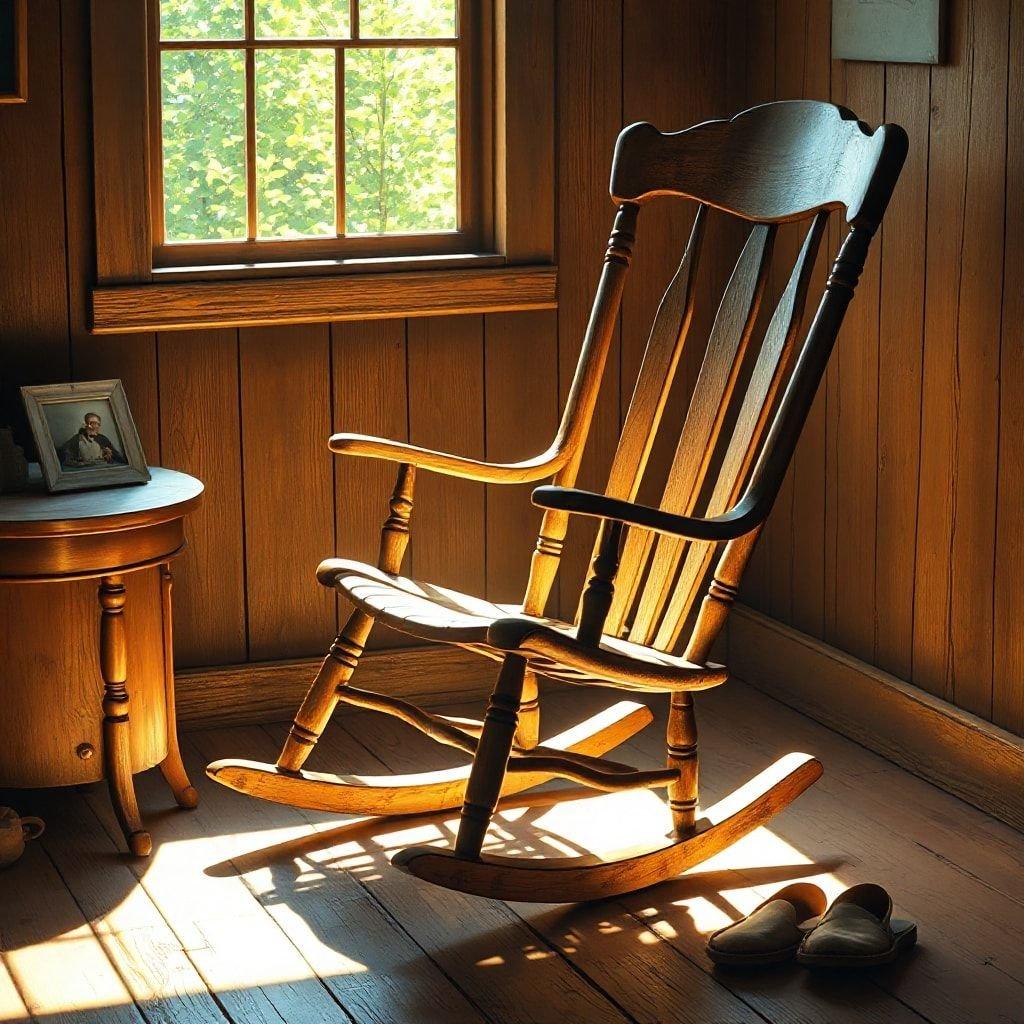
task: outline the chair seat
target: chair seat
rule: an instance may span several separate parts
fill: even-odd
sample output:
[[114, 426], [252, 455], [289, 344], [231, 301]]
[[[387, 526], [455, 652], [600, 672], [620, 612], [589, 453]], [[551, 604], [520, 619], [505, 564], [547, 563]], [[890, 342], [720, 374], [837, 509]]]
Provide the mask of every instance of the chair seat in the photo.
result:
[[319, 583], [336, 589], [359, 608], [393, 628], [417, 638], [467, 647], [494, 659], [513, 651], [524, 654], [534, 672], [560, 681], [583, 685], [594, 684], [636, 690], [669, 692], [682, 689], [704, 689], [724, 682], [728, 673], [719, 665], [696, 666], [677, 656], [615, 636], [603, 635], [597, 648], [577, 642], [575, 625], [553, 618], [522, 615], [519, 605], [495, 603], [435, 584], [388, 573], [372, 565], [354, 560], [336, 558], [323, 561], [316, 572]]

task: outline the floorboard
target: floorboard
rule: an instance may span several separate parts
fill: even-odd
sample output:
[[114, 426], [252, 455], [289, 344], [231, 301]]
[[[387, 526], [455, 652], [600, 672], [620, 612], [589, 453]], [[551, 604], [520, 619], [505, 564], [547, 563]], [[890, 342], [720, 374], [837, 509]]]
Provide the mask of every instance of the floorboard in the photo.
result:
[[[710, 804], [788, 750], [807, 750], [824, 760], [826, 776], [777, 819], [714, 860], [664, 885], [613, 901], [573, 906], [494, 903], [430, 887], [389, 868], [392, 852], [410, 843], [451, 842], [456, 822], [452, 814], [391, 820], [343, 818], [250, 800], [202, 779], [202, 764], [221, 755], [273, 760], [286, 728], [278, 724], [187, 733], [182, 750], [203, 798], [195, 812], [178, 812], [155, 771], [138, 777], [139, 795], [157, 845], [149, 861], [129, 861], [103, 789], [3, 793], [1, 801], [47, 818], [48, 830], [0, 880], [0, 1022], [27, 1020], [73, 1024], [304, 1024], [308, 1022], [586, 1024], [671, 1021], [698, 1024], [1024, 1024], [1024, 842], [1012, 829], [743, 684], [731, 684], [699, 699], [703, 799]], [[782, 884], [797, 878], [815, 879], [831, 896], [857, 881], [879, 881], [893, 893], [899, 914], [919, 921], [920, 946], [898, 965], [862, 974], [813, 975], [793, 965], [751, 974], [713, 970], [704, 953], [705, 934], [748, 911]], [[487, 842], [506, 853], [602, 851], [661, 835], [668, 821], [660, 795], [646, 792], [575, 801], [554, 809], [509, 811], [500, 817]], [[461, 756], [386, 718], [357, 713], [337, 716], [313, 756], [312, 767], [369, 772], [443, 767]], [[543, 733], [549, 733], [616, 700], [612, 692], [574, 690], [548, 693]], [[652, 767], [662, 760], [663, 715], [656, 700], [657, 722], [620, 749], [621, 759]]]

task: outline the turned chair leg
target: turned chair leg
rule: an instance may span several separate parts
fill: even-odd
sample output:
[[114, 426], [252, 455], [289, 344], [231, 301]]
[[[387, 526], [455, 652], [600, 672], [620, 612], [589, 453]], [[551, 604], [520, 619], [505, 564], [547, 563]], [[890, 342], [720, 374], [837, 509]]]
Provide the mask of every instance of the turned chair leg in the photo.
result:
[[336, 637], [295, 717], [289, 733], [277, 762], [279, 768], [289, 771], [300, 770], [319, 738], [334, 710], [339, 698], [339, 689], [348, 683], [357, 667], [374, 620], [359, 609], [353, 612], [341, 633]]
[[100, 647], [100, 663], [104, 686], [103, 711], [104, 767], [113, 808], [132, 855], [147, 856], [152, 850], [151, 836], [143, 827], [133, 783], [129, 729], [129, 696], [127, 686], [127, 650], [123, 611], [126, 600], [126, 590], [122, 575], [102, 577], [98, 590], [98, 598], [101, 608]]
[[179, 806], [186, 809], [196, 808], [198, 801], [198, 794], [189, 779], [182, 760], [177, 733], [173, 645], [172, 606], [173, 577], [168, 563], [160, 565], [161, 587], [161, 604], [163, 632], [166, 722], [167, 738], [167, 753], [159, 767]]
[[672, 695], [667, 732], [667, 765], [679, 772], [678, 781], [672, 782], [668, 788], [669, 806], [672, 814], [673, 834], [678, 838], [684, 838], [694, 833], [696, 824], [696, 813], [698, 802], [698, 768], [696, 720], [692, 693], [680, 692]]
[[518, 712], [523, 696], [526, 661], [522, 656], [510, 654], [506, 656], [490, 699], [477, 750], [468, 782], [455, 847], [456, 856], [472, 859], [479, 857], [487, 830], [497, 805], [518, 724]]
[[540, 714], [538, 682], [535, 673], [528, 670], [525, 672], [522, 696], [518, 713], [518, 723], [514, 742], [523, 749], [531, 749], [537, 746], [539, 742]]

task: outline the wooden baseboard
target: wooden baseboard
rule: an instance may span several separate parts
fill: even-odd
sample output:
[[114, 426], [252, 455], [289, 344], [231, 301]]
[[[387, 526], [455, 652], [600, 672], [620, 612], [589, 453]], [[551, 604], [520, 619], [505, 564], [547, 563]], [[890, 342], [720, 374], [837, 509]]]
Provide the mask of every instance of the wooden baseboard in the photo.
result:
[[[291, 720], [319, 667], [321, 658], [312, 658], [188, 670], [176, 673], [176, 695], [179, 722], [184, 729], [223, 725], [236, 725]], [[380, 690], [388, 694], [412, 700], [429, 707], [485, 697], [495, 678], [496, 662], [456, 647], [435, 645], [384, 651], [369, 651], [363, 656], [354, 681], [362, 688]]]
[[1019, 829], [1024, 829], [1024, 740], [880, 670], [740, 604], [730, 616], [728, 665], [737, 677]]

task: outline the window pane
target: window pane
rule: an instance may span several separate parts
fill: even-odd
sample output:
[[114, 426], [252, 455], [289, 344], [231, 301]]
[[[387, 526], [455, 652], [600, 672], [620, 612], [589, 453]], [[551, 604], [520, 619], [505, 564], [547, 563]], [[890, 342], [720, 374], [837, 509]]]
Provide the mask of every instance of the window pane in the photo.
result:
[[258, 38], [347, 38], [349, 34], [349, 0], [255, 0], [255, 30]]
[[347, 233], [408, 232], [453, 230], [457, 227], [456, 156], [456, 74], [455, 51], [449, 48], [354, 48], [345, 52], [346, 228]]
[[456, 35], [455, 0], [360, 0], [359, 8], [360, 20], [359, 36], [367, 38], [428, 38], [433, 37], [450, 38]]
[[239, 51], [201, 50], [197, 51], [165, 51], [162, 55], [162, 102], [163, 166], [166, 235], [168, 242], [246, 238], [245, 117], [244, 55]]
[[281, 49], [256, 52], [256, 94], [258, 235], [262, 237], [316, 236], [335, 235], [335, 53], [330, 50]]
[[237, 39], [244, 36], [244, 0], [160, 0], [161, 38], [167, 40]]

